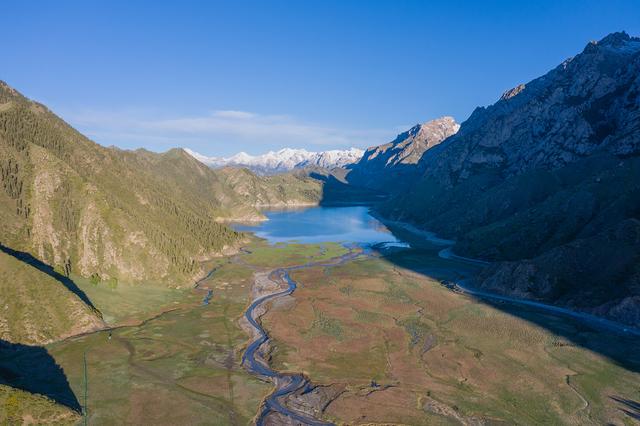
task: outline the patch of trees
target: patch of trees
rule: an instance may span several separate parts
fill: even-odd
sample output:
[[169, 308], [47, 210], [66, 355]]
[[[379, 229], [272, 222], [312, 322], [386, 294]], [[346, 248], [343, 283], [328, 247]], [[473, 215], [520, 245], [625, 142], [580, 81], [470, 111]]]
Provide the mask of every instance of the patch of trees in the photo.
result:
[[60, 206], [57, 210], [64, 230], [70, 234], [74, 234], [77, 228], [77, 224], [79, 220], [79, 213], [75, 207], [70, 184], [66, 181], [64, 181], [59, 189], [60, 195]]
[[0, 158], [0, 178], [3, 188], [9, 197], [16, 201], [16, 214], [21, 217], [28, 218], [30, 211], [29, 205], [26, 201], [24, 196], [25, 190], [25, 184], [20, 165], [18, 161], [11, 157]]
[[180, 273], [190, 276], [200, 268], [194, 258], [200, 254], [221, 250], [225, 246], [238, 240], [240, 234], [225, 226], [216, 222], [206, 211], [198, 214], [170, 199], [159, 190], [147, 187], [138, 189], [149, 203], [143, 206], [133, 201], [134, 197], [129, 193], [107, 194], [109, 208], [122, 211], [127, 217], [131, 218], [153, 246], [166, 256], [172, 266]]
[[38, 114], [30, 109], [29, 104], [25, 103], [16, 103], [13, 107], [3, 111], [0, 115], [0, 131], [3, 135], [8, 145], [19, 151], [25, 151], [30, 143], [37, 145], [52, 151], [58, 158], [65, 158], [68, 154], [64, 133], [50, 120], [44, 119]]
[[196, 271], [196, 265], [194, 259], [189, 256], [183, 241], [173, 238], [161, 229], [150, 226], [145, 231], [145, 233], [154, 246], [158, 248], [162, 253], [166, 255], [172, 265], [181, 273], [189, 275]]
[[167, 213], [179, 222], [188, 236], [194, 239], [204, 249], [208, 251], [221, 249], [225, 245], [231, 243], [239, 238], [239, 234], [226, 226], [216, 222], [208, 213], [204, 211], [199, 214], [194, 213], [157, 193], [150, 196], [150, 204], [158, 210], [160, 214]]

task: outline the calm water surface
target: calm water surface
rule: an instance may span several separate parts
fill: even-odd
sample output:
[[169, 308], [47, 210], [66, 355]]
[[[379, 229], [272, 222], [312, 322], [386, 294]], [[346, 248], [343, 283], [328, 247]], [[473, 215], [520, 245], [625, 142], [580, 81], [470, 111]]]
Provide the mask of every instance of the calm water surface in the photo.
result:
[[365, 206], [349, 206], [347, 207], [315, 207], [303, 209], [271, 211], [264, 212], [269, 220], [255, 225], [234, 225], [236, 230], [252, 232], [272, 243], [285, 242], [314, 243], [331, 242], [373, 244], [385, 242], [391, 245], [405, 245], [397, 238], [379, 221], [369, 214], [369, 208]]

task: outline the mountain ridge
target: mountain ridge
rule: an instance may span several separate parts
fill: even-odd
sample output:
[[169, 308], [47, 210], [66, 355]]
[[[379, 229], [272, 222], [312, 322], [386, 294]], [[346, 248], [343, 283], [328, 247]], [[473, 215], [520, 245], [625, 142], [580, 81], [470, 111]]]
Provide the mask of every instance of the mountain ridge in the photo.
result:
[[[462, 255], [496, 261], [477, 281], [477, 285], [508, 294], [515, 294], [601, 314], [615, 320], [639, 326], [640, 280], [634, 268], [640, 261], [638, 245], [628, 244], [615, 262], [608, 256], [621, 245], [620, 229], [633, 230], [632, 221], [640, 217], [640, 40], [625, 33], [614, 33], [597, 42], [589, 42], [583, 51], [540, 77], [507, 92], [493, 105], [477, 108], [456, 134], [425, 152], [417, 165], [424, 171], [414, 185], [379, 208], [384, 215], [411, 222], [445, 237], [457, 239], [456, 251]], [[601, 259], [599, 274], [583, 275], [586, 259]], [[542, 278], [538, 283], [519, 280], [519, 289], [513, 286], [515, 271], [527, 269], [525, 276]], [[580, 283], [570, 277], [585, 277]]]
[[377, 146], [369, 147], [358, 162], [350, 166], [347, 180], [354, 185], [390, 192], [394, 192], [404, 185], [409, 184], [420, 176], [423, 170], [419, 163], [421, 158], [426, 151], [439, 144], [459, 130], [460, 126], [453, 117], [443, 116], [414, 126], [408, 130], [400, 134], [391, 142]]
[[264, 154], [255, 156], [242, 152], [230, 157], [208, 157], [184, 147], [186, 152], [205, 164], [213, 168], [230, 167], [245, 167], [257, 173], [266, 174], [280, 173], [308, 167], [321, 167], [329, 169], [337, 167], [343, 167], [358, 161], [364, 151], [356, 148], [351, 148], [347, 150], [309, 151], [302, 149], [284, 148], [277, 151], [270, 151]]

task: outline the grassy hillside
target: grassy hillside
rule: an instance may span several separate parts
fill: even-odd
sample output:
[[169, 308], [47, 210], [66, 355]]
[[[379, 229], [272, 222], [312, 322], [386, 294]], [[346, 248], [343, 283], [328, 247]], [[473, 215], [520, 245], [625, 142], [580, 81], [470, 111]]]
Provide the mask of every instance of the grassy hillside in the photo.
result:
[[7, 425], [30, 424], [76, 425], [80, 419], [80, 415], [71, 409], [55, 402], [43, 396], [16, 389], [0, 384], [0, 424]]
[[58, 339], [100, 328], [103, 324], [98, 312], [90, 307], [76, 294], [61, 282], [62, 278], [56, 278], [0, 250], [0, 308], [2, 312], [0, 316], [0, 339], [14, 343], [45, 344]]
[[[219, 254], [239, 243], [245, 237], [218, 222], [222, 219], [260, 216], [252, 203], [248, 203], [215, 172], [180, 150], [157, 154], [142, 150], [130, 151], [101, 147], [80, 134], [42, 105], [27, 99], [0, 81], [0, 340], [3, 365], [0, 370], [0, 424], [75, 424], [79, 420], [77, 399], [69, 389], [65, 375], [40, 345], [104, 327], [102, 316], [84, 289], [101, 302], [105, 299], [96, 296], [121, 286], [146, 288], [158, 283], [173, 287], [189, 285], [202, 273], [200, 260]], [[119, 315], [128, 318], [159, 298], [148, 291], [146, 297], [131, 301], [136, 307], [117, 301], [106, 309], [109, 318]], [[13, 358], [17, 353], [35, 357], [18, 369]], [[49, 363], [36, 373], [28, 369], [40, 368], [42, 359]], [[68, 398], [57, 401], [61, 391]], [[52, 401], [40, 394], [53, 395]]]
[[230, 167], [218, 170], [223, 180], [242, 200], [246, 204], [258, 207], [280, 207], [318, 204], [322, 196], [322, 183], [302, 173], [287, 173], [268, 176], [258, 176], [247, 169]]
[[246, 204], [211, 170], [179, 149], [157, 154], [142, 150], [124, 151], [95, 144], [73, 129], [43, 106], [28, 100], [6, 85], [0, 84], [0, 183], [0, 242], [6, 246], [29, 253], [67, 275], [73, 273], [98, 280], [116, 280], [132, 282], [153, 281], [176, 285], [183, 284], [200, 273], [197, 259], [211, 256], [238, 242], [241, 236], [218, 222], [219, 218], [253, 216], [257, 214], [254, 208]]

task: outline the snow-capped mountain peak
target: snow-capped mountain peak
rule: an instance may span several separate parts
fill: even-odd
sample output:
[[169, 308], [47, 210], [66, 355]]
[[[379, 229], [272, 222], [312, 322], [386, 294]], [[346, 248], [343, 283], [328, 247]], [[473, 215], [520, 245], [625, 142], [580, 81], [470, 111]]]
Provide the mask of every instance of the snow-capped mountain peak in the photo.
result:
[[229, 166], [246, 167], [261, 173], [274, 173], [307, 167], [317, 166], [327, 168], [341, 167], [359, 161], [365, 151], [355, 148], [351, 148], [347, 150], [334, 150], [315, 152], [304, 149], [283, 148], [277, 151], [270, 151], [264, 154], [255, 156], [242, 152], [229, 157], [208, 157], [186, 148], [186, 152], [203, 163], [215, 168]]

